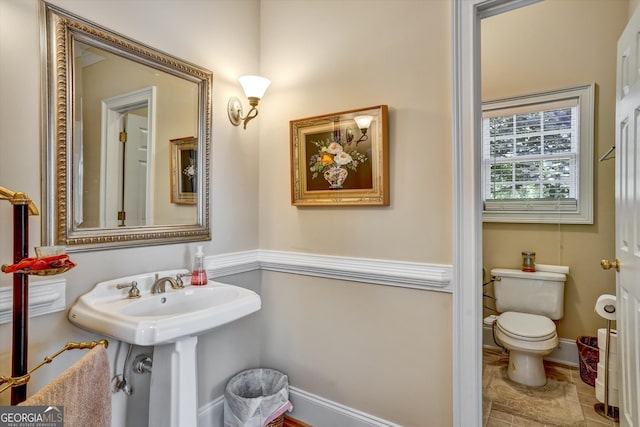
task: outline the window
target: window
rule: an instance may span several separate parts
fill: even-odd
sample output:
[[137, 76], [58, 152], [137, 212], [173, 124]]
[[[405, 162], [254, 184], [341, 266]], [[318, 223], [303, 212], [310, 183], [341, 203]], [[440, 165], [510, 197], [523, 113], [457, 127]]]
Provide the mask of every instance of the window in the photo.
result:
[[595, 84], [485, 102], [483, 104], [482, 138], [483, 144], [483, 221], [488, 222], [569, 223], [593, 224], [593, 125]]

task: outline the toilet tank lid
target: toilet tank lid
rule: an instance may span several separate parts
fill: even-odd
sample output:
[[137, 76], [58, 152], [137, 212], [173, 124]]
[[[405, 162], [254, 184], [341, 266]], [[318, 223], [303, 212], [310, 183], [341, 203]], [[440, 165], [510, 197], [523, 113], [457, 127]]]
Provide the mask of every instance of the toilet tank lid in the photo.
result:
[[491, 275], [497, 277], [506, 277], [538, 280], [557, 281], [562, 282], [566, 281], [566, 275], [559, 273], [537, 271], [535, 272], [526, 272], [519, 270], [513, 269], [495, 268], [491, 270]]

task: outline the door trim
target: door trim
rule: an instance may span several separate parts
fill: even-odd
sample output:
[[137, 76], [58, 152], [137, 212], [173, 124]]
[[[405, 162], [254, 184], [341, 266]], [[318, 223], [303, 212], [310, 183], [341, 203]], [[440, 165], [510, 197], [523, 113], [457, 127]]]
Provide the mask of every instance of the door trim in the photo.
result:
[[455, 427], [482, 426], [482, 286], [482, 249], [481, 172], [481, 131], [480, 20], [534, 3], [540, 0], [452, 0], [452, 61], [453, 187], [453, 263], [452, 280], [454, 289], [453, 298], [453, 419]]
[[145, 201], [147, 216], [147, 225], [152, 224], [154, 219], [148, 215], [153, 215], [152, 198], [155, 190], [153, 186], [155, 145], [156, 87], [151, 86], [101, 100], [101, 146], [99, 214], [99, 228], [110, 228], [118, 225], [109, 223], [109, 208], [113, 214], [114, 203], [117, 207], [118, 181], [118, 174], [111, 173], [115, 162], [117, 170], [121, 169], [118, 158], [120, 144], [119, 140], [120, 122], [122, 115], [127, 112], [140, 108], [147, 108], [148, 147], [147, 152], [147, 188]]

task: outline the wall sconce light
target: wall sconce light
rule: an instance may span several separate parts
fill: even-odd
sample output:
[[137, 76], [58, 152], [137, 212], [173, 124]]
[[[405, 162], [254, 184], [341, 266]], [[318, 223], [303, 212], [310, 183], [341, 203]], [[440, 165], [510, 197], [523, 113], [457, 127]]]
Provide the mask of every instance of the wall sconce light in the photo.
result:
[[239, 98], [234, 96], [229, 99], [228, 106], [228, 116], [230, 121], [234, 126], [238, 126], [243, 122], [243, 128], [246, 129], [247, 123], [258, 115], [257, 107], [260, 100], [271, 83], [269, 79], [259, 76], [248, 75], [239, 77], [240, 84], [241, 84], [251, 107], [247, 115], [243, 117], [243, 109], [242, 104]]

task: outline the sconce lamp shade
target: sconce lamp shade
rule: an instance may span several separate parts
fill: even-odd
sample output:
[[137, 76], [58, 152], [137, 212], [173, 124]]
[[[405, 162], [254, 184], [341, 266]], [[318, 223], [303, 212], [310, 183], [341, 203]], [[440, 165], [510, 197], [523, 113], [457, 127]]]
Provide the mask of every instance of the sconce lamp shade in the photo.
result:
[[359, 129], [364, 130], [364, 129], [368, 129], [372, 120], [373, 120], [373, 116], [369, 115], [362, 115], [360, 116], [355, 116], [354, 119], [355, 120], [357, 124]]
[[260, 76], [250, 75], [247, 75], [239, 77], [239, 81], [242, 86], [244, 91], [247, 98], [255, 98], [262, 99], [267, 89], [271, 83], [269, 79]]
[[259, 76], [251, 75], [239, 76], [239, 81], [242, 86], [251, 108], [245, 117], [243, 114], [242, 104], [238, 98], [234, 96], [229, 99], [227, 111], [230, 122], [235, 126], [239, 126], [240, 123], [243, 123], [243, 128], [246, 129], [247, 123], [258, 115], [258, 111], [257, 106], [271, 83], [269, 79]]

